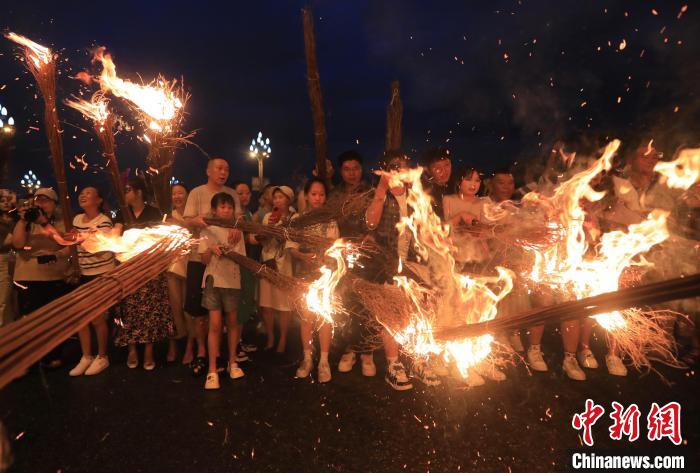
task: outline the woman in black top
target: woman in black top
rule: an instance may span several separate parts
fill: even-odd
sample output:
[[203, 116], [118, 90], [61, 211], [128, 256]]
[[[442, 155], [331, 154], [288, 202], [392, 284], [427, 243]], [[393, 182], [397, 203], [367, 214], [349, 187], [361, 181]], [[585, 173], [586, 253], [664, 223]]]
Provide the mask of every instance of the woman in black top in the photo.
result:
[[[153, 352], [153, 343], [166, 339], [174, 334], [174, 321], [168, 297], [166, 277], [164, 273], [150, 281], [135, 293], [125, 298], [123, 302], [121, 323], [118, 328], [114, 343], [118, 346], [128, 345], [129, 352], [127, 364], [128, 368], [136, 368], [138, 364], [137, 344], [144, 344], [144, 369], [152, 371], [155, 367]], [[131, 178], [125, 188], [126, 199], [134, 218], [133, 225], [127, 225], [122, 215], [118, 213], [115, 219], [115, 232], [121, 233], [129, 228], [159, 225], [162, 220], [162, 213], [156, 208], [145, 203], [146, 189], [144, 181], [137, 178]]]

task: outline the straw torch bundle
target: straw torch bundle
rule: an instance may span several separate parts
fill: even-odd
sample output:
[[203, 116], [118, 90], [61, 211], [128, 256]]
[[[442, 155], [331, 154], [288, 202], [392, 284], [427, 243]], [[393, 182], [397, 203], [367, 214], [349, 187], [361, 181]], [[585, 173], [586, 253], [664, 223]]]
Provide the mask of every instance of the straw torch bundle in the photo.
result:
[[104, 48], [97, 48], [93, 60], [101, 63], [103, 67], [101, 74], [96, 79], [100, 84], [101, 90], [128, 101], [137, 114], [138, 119], [147, 131], [140, 138], [148, 144], [147, 170], [158, 206], [164, 213], [169, 213], [171, 205], [170, 180], [172, 176], [176, 149], [182, 145], [192, 143], [188, 140], [193, 137], [195, 133], [183, 134], [180, 129], [184, 118], [184, 108], [188, 98], [182, 85], [175, 81], [168, 81], [160, 76], [148, 84], [137, 84], [121, 78], [116, 73], [116, 67], [110, 55], [104, 53]]
[[[113, 270], [46, 305], [25, 317], [0, 329], [0, 389], [22, 373], [55, 347], [126, 296], [133, 293], [167, 269], [173, 260], [185, 254], [188, 250], [191, 239], [187, 231], [178, 227], [161, 226], [152, 229], [132, 230], [131, 238], [112, 237], [120, 241], [105, 241], [101, 243], [104, 252], [113, 249], [134, 250], [123, 246], [130, 241], [144, 246], [148, 236], [151, 243], [146, 249], [127, 260]], [[142, 238], [134, 237], [134, 232], [141, 232]]]
[[90, 101], [79, 99], [65, 101], [65, 104], [81, 112], [85, 118], [92, 121], [94, 129], [102, 148], [102, 153], [108, 167], [113, 188], [118, 200], [121, 213], [124, 217], [127, 223], [133, 223], [133, 217], [126, 202], [124, 191], [115, 150], [114, 134], [113, 130], [114, 120], [112, 114], [107, 107], [108, 101], [102, 92], [98, 91], [92, 96]]
[[21, 45], [24, 49], [24, 59], [26, 66], [33, 76], [44, 100], [44, 112], [45, 130], [50, 147], [55, 178], [57, 183], [59, 197], [61, 202], [63, 219], [66, 231], [72, 229], [72, 215], [70, 202], [67, 190], [63, 153], [63, 146], [56, 105], [56, 74], [55, 57], [51, 49], [38, 44], [24, 37], [11, 32], [5, 35], [8, 39]]

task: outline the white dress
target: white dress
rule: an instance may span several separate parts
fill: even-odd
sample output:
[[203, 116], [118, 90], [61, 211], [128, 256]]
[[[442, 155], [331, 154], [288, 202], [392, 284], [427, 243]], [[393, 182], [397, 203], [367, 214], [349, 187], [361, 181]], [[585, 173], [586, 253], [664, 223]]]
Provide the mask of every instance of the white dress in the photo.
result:
[[[260, 307], [269, 308], [279, 311], [292, 311], [292, 303], [289, 292], [279, 288], [263, 278], [260, 278], [259, 287], [259, 303]], [[284, 242], [280, 242], [271, 238], [266, 240], [262, 246], [262, 251], [261, 258], [263, 262], [274, 259], [278, 272], [283, 275], [293, 277], [293, 270], [292, 257]], [[268, 224], [271, 213], [267, 213], [263, 219], [263, 224]]]

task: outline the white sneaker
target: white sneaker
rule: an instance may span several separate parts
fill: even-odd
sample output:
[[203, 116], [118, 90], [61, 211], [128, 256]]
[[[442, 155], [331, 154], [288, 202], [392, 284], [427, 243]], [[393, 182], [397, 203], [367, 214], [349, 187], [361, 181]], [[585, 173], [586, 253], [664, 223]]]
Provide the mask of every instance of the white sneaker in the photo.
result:
[[353, 351], [349, 353], [344, 353], [341, 358], [338, 365], [338, 371], [343, 373], [350, 372], [356, 362], [356, 355]]
[[606, 355], [605, 359], [607, 367], [609, 374], [616, 376], [626, 376], [628, 372], [626, 367], [623, 363], [620, 357], [613, 355]]
[[411, 372], [411, 377], [415, 378], [419, 380], [424, 384], [428, 386], [437, 386], [441, 384], [441, 382], [437, 375], [432, 370], [427, 361], [417, 360], [412, 363], [410, 374]]
[[520, 335], [518, 332], [514, 332], [516, 333], [513, 333], [508, 336], [508, 340], [513, 350], [517, 352], [524, 352], [525, 350], [521, 340]]
[[502, 381], [506, 380], [506, 375], [500, 370], [492, 363], [488, 361], [483, 361], [473, 367], [473, 371], [475, 371], [480, 375], [485, 378], [494, 381]]
[[92, 362], [84, 374], [87, 375], [96, 375], [108, 368], [110, 364], [108, 358], [105, 356], [97, 356]]
[[376, 375], [376, 366], [373, 359], [373, 354], [366, 355], [362, 354], [361, 357], [361, 369], [363, 376], [372, 377]]
[[469, 368], [467, 372], [466, 384], [470, 387], [476, 387], [484, 385], [485, 381], [483, 377], [473, 368]]
[[90, 366], [95, 358], [91, 356], [82, 356], [79, 362], [73, 369], [69, 371], [69, 375], [73, 377], [79, 376], [85, 374], [86, 371]]
[[584, 368], [592, 369], [596, 369], [599, 365], [595, 357], [590, 349], [588, 348], [577, 352], [577, 358], [580, 366]]
[[526, 355], [528, 363], [534, 371], [542, 372], [546, 372], [549, 368], [543, 358], [541, 350], [538, 346], [537, 348], [531, 346], [527, 351], [527, 355]]
[[305, 357], [301, 362], [299, 366], [296, 371], [296, 378], [305, 378], [309, 376], [312, 370], [313, 366], [312, 359]]
[[582, 381], [586, 380], [586, 376], [581, 368], [578, 363], [575, 356], [572, 354], [565, 353], [563, 364], [563, 369], [569, 378], [573, 380]]
[[244, 373], [242, 369], [239, 367], [237, 363], [229, 363], [228, 370], [231, 379], [238, 379], [244, 377]]
[[411, 390], [413, 386], [408, 377], [402, 362], [396, 361], [388, 365], [385, 380], [394, 390], [400, 391]]
[[211, 373], [211, 372], [207, 374], [204, 390], [215, 390], [220, 388], [219, 378], [218, 373], [215, 372]]
[[330, 364], [326, 361], [319, 361], [318, 368], [318, 383], [325, 383], [331, 381], [332, 378]]

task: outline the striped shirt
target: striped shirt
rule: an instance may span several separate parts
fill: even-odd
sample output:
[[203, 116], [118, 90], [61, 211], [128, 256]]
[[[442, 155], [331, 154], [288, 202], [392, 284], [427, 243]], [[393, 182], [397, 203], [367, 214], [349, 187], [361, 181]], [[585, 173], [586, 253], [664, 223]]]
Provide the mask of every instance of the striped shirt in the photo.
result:
[[[91, 253], [86, 251], [81, 244], [78, 248], [78, 260], [81, 272], [84, 276], [92, 276], [101, 274], [115, 268], [115, 261], [113, 252], [105, 252]], [[73, 223], [74, 229], [80, 233], [90, 233], [98, 231], [110, 234], [113, 227], [112, 219], [101, 213], [93, 219], [87, 222], [85, 214], [80, 214], [75, 217]]]

